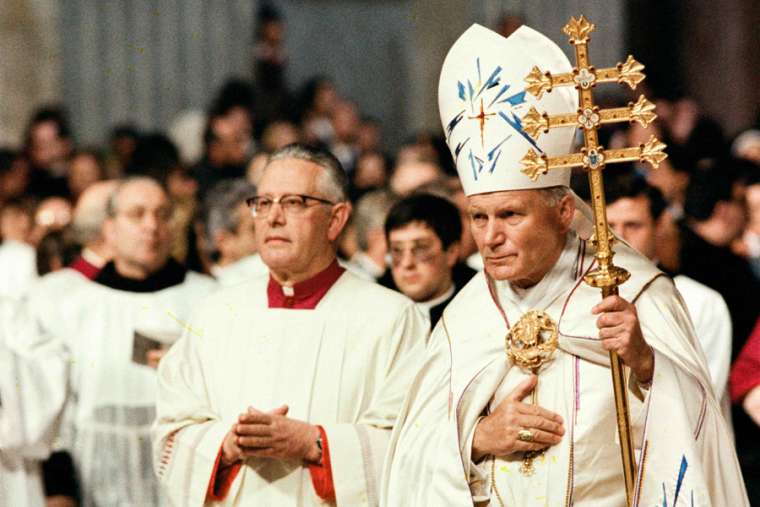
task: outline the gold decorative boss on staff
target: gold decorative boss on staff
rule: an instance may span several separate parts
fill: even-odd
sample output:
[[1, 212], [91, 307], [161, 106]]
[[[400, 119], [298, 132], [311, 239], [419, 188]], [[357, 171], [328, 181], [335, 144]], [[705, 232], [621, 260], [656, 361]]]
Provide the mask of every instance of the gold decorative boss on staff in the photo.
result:
[[[631, 276], [625, 269], [613, 265], [612, 236], [607, 223], [602, 171], [609, 164], [634, 161], [647, 162], [655, 169], [667, 156], [664, 152], [665, 145], [653, 136], [645, 143], [636, 147], [608, 150], [599, 145], [597, 131], [601, 124], [636, 121], [646, 128], [656, 117], [653, 104], [641, 95], [637, 101], [621, 108], [601, 109], [594, 104], [592, 90], [597, 83], [614, 82], [627, 84], [633, 90], [646, 77], [642, 72], [644, 66], [629, 55], [626, 61], [611, 68], [596, 69], [590, 63], [588, 53], [589, 36], [595, 26], [582, 16], [576, 20], [573, 16], [563, 29], [575, 49], [576, 65], [572, 72], [555, 75], [534, 67], [526, 78], [526, 91], [538, 98], [556, 87], [573, 86], [578, 90], [580, 109], [576, 112], [551, 116], [532, 108], [523, 119], [523, 130], [534, 139], [554, 128], [576, 126], [583, 130], [584, 145], [580, 152], [553, 157], [538, 154], [531, 148], [522, 160], [523, 172], [533, 180], [553, 169], [581, 167], [588, 173], [594, 222], [594, 236], [592, 240], [598, 267], [585, 276], [584, 281], [595, 288], [601, 288], [603, 298], [618, 294], [618, 287]], [[627, 500], [631, 506], [635, 477], [635, 460], [630, 430], [629, 413], [622, 362], [615, 352], [610, 352], [611, 368]]]

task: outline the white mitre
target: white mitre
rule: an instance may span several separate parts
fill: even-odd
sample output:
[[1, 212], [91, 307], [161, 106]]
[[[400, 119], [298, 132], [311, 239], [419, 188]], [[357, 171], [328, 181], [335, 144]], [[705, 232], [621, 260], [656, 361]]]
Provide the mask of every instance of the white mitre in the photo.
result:
[[542, 188], [557, 186], [569, 186], [571, 169], [554, 169], [533, 181], [521, 172], [521, 160], [530, 149], [548, 156], [566, 155], [571, 151], [575, 128], [558, 128], [542, 134], [537, 142], [530, 138], [522, 128], [522, 118], [533, 105], [540, 113], [565, 114], [578, 111], [577, 91], [571, 87], [557, 88], [537, 99], [525, 91], [525, 78], [534, 66], [554, 74], [572, 71], [572, 66], [562, 50], [548, 38], [527, 26], [522, 26], [507, 39], [475, 23], [462, 34], [449, 51], [442, 68], [439, 84], [439, 109], [447, 143], [454, 159], [465, 194], [469, 195], [499, 191]]

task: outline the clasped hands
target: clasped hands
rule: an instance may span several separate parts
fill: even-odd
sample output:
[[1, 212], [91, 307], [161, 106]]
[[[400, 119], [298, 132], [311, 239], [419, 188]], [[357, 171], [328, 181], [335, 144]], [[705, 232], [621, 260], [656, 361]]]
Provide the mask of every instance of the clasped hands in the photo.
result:
[[[532, 375], [514, 389], [497, 407], [492, 413], [482, 418], [476, 425], [472, 448], [472, 461], [478, 462], [488, 455], [505, 456], [517, 452], [538, 451], [560, 442], [565, 430], [561, 416], [538, 406], [521, 402], [532, 392], [537, 383], [537, 377]], [[654, 354], [643, 337], [635, 306], [619, 296], [608, 296], [592, 309], [592, 314], [599, 315], [597, 321], [602, 347], [606, 350], [616, 352], [624, 363], [632, 370], [637, 380], [645, 384], [652, 380], [654, 369]], [[532, 435], [532, 441], [528, 442], [519, 439], [520, 430], [529, 430]]]
[[285, 405], [268, 412], [262, 412], [252, 407], [240, 414], [237, 421], [225, 437], [222, 448], [221, 465], [228, 466], [250, 457], [256, 457], [312, 463], [318, 463], [321, 458], [321, 451], [317, 445], [320, 430], [314, 425], [287, 417], [289, 407]]

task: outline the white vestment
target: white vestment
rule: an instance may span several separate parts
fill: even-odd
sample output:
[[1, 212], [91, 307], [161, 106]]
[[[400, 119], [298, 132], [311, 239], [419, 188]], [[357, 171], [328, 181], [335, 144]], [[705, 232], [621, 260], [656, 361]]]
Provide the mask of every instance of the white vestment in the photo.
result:
[[[608, 354], [601, 346], [592, 307], [602, 299], [599, 290], [587, 286], [581, 278], [595, 259], [572, 233], [559, 262], [538, 285], [518, 295], [504, 282], [494, 282], [494, 291], [510, 324], [514, 325], [527, 310], [544, 310], [559, 326], [559, 347], [552, 362], [539, 373], [538, 404], [563, 416], [565, 432], [561, 442], [535, 461], [536, 474], [529, 478], [518, 472], [522, 455], [498, 457], [493, 465], [490, 457], [476, 466], [471, 460], [472, 441], [477, 420], [524, 379], [526, 374], [507, 360], [504, 347], [507, 325], [491, 295], [486, 276], [478, 273], [448, 307], [431, 337], [426, 360], [410, 391], [391, 439], [381, 493], [381, 506], [462, 506], [482, 502], [500, 506], [492, 487], [492, 466], [498, 490], [506, 506], [623, 506], [625, 498]], [[733, 446], [712, 390], [701, 348], [697, 345], [689, 318], [672, 282], [624, 242], [616, 244], [615, 262], [632, 272], [632, 278], [620, 287], [621, 297], [635, 302], [644, 337], [655, 353], [655, 369], [652, 386], [644, 392], [628, 373], [628, 394], [639, 473], [634, 502], [636, 506], [686, 505], [723, 507], [748, 505]]]
[[682, 297], [694, 325], [696, 336], [705, 354], [715, 396], [718, 400], [727, 423], [731, 427], [731, 419], [730, 398], [728, 390], [728, 380], [731, 361], [732, 341], [732, 325], [729, 311], [724, 299], [718, 292], [684, 275], [678, 275], [674, 277], [675, 285]]
[[[250, 406], [266, 411], [287, 403], [290, 417], [323, 426], [327, 436], [336, 501], [339, 506], [371, 506], [377, 504], [380, 476], [390, 431], [410, 383], [417, 370], [428, 334], [422, 316], [412, 301], [399, 294], [344, 272], [313, 310], [268, 308], [267, 276], [218, 292], [206, 301], [193, 324], [160, 364], [158, 414], [153, 434], [156, 468], [174, 506], [203, 506], [207, 489], [224, 437], [240, 415]], [[302, 464], [262, 458], [246, 459], [222, 505], [309, 506], [324, 504], [314, 491], [308, 469]]]
[[23, 299], [30, 287], [37, 278], [36, 257], [35, 248], [25, 243], [12, 240], [6, 240], [0, 246], [0, 297], [4, 297], [17, 300]]
[[68, 383], [70, 391], [59, 446], [72, 454], [81, 484], [83, 507], [98, 506], [153, 506], [159, 504], [159, 487], [151, 468], [150, 427], [155, 416], [156, 370], [133, 361], [133, 344], [136, 331], [164, 340], [172, 336], [179, 337], [190, 318], [190, 309], [217, 286], [209, 277], [189, 272], [182, 283], [155, 292], [139, 293], [116, 290], [89, 280], [69, 268], [44, 276], [30, 292], [29, 304], [33, 317], [44, 332], [62, 341], [71, 356], [71, 370]]
[[268, 274], [268, 268], [261, 258], [259, 254], [252, 254], [237, 261], [231, 264], [223, 266], [216, 265], [212, 267], [211, 272], [214, 277], [221, 286], [225, 287], [238, 284], [249, 280], [256, 277]]
[[68, 362], [61, 344], [39, 339], [32, 322], [20, 304], [11, 300], [0, 298], [0, 505], [32, 507], [44, 506], [44, 495], [41, 478], [40, 461], [48, 457], [66, 395], [65, 383]]

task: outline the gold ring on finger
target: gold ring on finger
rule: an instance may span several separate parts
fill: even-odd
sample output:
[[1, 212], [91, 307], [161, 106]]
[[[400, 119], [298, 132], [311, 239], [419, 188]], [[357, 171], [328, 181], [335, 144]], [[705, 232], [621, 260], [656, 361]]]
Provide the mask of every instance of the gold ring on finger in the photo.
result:
[[533, 442], [534, 440], [534, 433], [527, 429], [523, 429], [517, 432], [518, 441], [519, 440], [525, 442]]

